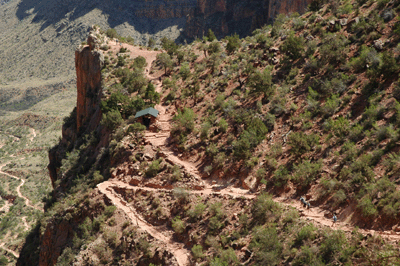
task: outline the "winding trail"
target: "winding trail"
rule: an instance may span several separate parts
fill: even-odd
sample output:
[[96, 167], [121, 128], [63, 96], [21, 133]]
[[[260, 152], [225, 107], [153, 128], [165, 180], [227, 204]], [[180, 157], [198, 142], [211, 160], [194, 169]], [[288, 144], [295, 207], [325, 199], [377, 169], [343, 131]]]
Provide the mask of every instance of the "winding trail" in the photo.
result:
[[22, 194], [20, 190], [23, 185], [24, 185], [25, 181], [25, 180], [16, 176], [10, 174], [6, 172], [2, 171], [2, 168], [10, 162], [8, 162], [0, 166], [0, 174], [6, 175], [10, 177], [21, 181], [20, 185], [18, 185], [17, 189], [16, 187], [17, 195], [25, 200], [25, 205], [31, 208], [33, 208], [39, 211], [44, 212], [44, 210], [38, 207], [31, 204], [29, 199]]
[[137, 225], [143, 230], [149, 233], [153, 237], [158, 240], [166, 244], [166, 249], [170, 251], [173, 254], [177, 261], [178, 265], [183, 266], [189, 264], [189, 251], [184, 248], [184, 244], [174, 241], [172, 236], [172, 232], [167, 232], [164, 229], [160, 230], [148, 223], [137, 213], [135, 209], [128, 206], [127, 202], [120, 197], [112, 188], [113, 186], [122, 187], [126, 187], [127, 184], [124, 183], [120, 184], [116, 181], [115, 182], [107, 181], [97, 185], [99, 191], [109, 198], [114, 205], [115, 206], [120, 209], [131, 219], [132, 223]]
[[[5, 243], [1, 243], [0, 246], [0, 248], [4, 250], [9, 253], [11, 253], [14, 257], [19, 258], [19, 254], [16, 252], [12, 250], [5, 247], [4, 248]], [[9, 233], [7, 233], [4, 238], [4, 239], [8, 239], [9, 237]]]

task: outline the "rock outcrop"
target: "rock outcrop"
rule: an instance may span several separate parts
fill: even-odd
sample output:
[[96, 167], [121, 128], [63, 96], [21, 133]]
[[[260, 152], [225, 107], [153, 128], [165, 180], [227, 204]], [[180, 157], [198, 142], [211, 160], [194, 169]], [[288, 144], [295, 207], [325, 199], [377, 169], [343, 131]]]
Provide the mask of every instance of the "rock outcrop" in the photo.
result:
[[104, 63], [103, 51], [99, 50], [100, 45], [100, 41], [93, 32], [89, 36], [87, 41], [88, 45], [80, 47], [75, 53], [75, 63], [77, 79], [77, 129], [76, 127], [78, 133], [83, 124], [87, 123], [89, 119], [90, 119], [94, 116], [100, 119], [100, 110], [97, 105], [100, 101], [102, 91], [101, 87], [102, 79], [101, 70]]

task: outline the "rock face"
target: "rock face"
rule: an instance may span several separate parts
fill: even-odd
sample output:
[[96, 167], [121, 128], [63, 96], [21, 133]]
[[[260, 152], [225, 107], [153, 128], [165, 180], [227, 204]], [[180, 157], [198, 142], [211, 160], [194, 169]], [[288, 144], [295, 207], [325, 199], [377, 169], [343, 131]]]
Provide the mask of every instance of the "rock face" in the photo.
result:
[[95, 33], [91, 33], [88, 38], [88, 46], [84, 46], [80, 49], [76, 50], [75, 55], [75, 63], [77, 79], [77, 131], [78, 133], [83, 124], [87, 123], [90, 118], [94, 115], [100, 119], [100, 110], [97, 105], [100, 101], [102, 91], [101, 86], [102, 78], [101, 71], [104, 61], [103, 53], [99, 48], [100, 41], [96, 38]]
[[186, 37], [191, 38], [200, 37], [207, 33], [208, 28], [212, 29], [217, 36], [221, 37], [235, 33], [244, 36], [252, 32], [253, 30], [273, 21], [276, 16], [281, 13], [288, 14], [294, 12], [303, 13], [306, 9], [307, 5], [313, 0], [254, 0], [250, 1], [236, 0], [198, 0], [193, 16], [188, 14], [184, 33]]

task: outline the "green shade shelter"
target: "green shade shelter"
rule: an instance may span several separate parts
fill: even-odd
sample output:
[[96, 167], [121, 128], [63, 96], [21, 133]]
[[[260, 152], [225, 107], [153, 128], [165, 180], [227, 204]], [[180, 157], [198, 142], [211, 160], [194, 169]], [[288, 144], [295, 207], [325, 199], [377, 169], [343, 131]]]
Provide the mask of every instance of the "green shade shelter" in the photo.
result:
[[159, 111], [151, 107], [148, 108], [143, 110], [142, 110], [136, 113], [135, 118], [138, 118], [146, 115], [150, 115], [156, 118], [158, 115]]

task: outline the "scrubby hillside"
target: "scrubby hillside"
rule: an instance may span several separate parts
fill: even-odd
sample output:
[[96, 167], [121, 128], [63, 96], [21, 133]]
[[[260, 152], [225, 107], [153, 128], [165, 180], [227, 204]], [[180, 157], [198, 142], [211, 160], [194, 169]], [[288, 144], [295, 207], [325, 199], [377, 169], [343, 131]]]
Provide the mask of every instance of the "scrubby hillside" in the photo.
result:
[[[400, 1], [360, 1], [313, 1], [309, 12], [303, 15], [279, 16], [273, 26], [265, 26], [244, 39], [234, 35], [218, 41], [210, 30], [207, 37], [184, 46], [179, 46], [166, 38], [162, 40], [163, 51], [154, 51], [109, 39], [96, 27], [89, 37], [88, 44], [77, 50], [78, 81], [78, 107], [65, 121], [62, 141], [50, 151], [50, 173], [54, 189], [53, 198], [48, 202], [46, 214], [25, 246], [18, 263], [22, 266], [34, 261], [44, 265], [134, 264], [141, 265], [276, 265], [399, 264], [399, 219], [400, 195], [398, 191], [399, 91], [399, 24]], [[159, 112], [158, 121], [147, 129], [134, 118], [135, 113], [149, 106], [155, 107]], [[311, 205], [309, 211], [300, 205], [299, 197], [303, 195]], [[338, 223], [332, 223], [333, 212], [338, 216]], [[35, 251], [36, 242], [41, 248]]]

